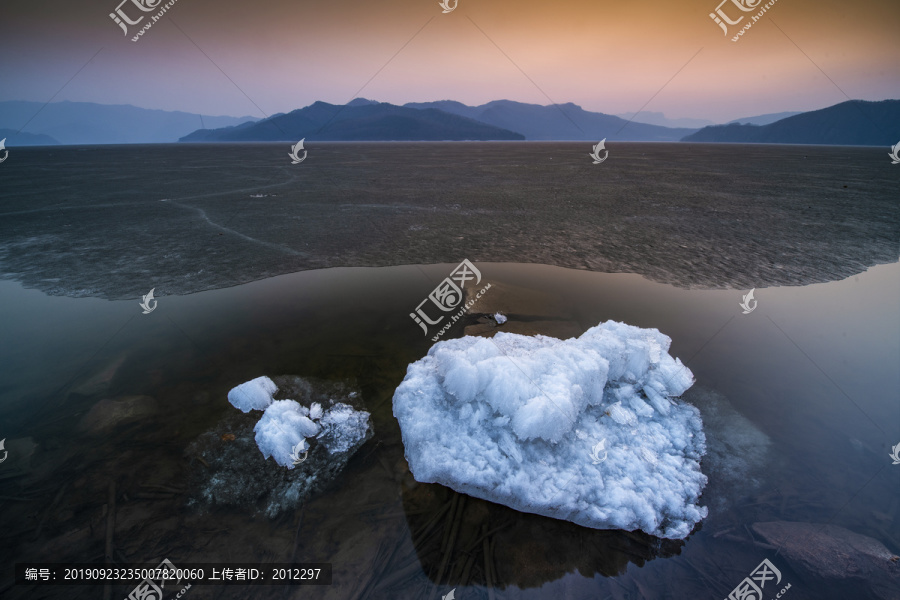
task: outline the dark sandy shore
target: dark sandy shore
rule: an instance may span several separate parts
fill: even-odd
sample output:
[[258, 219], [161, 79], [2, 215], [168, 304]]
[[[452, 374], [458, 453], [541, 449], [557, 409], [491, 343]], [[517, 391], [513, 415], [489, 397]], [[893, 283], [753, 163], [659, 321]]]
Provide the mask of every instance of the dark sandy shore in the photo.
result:
[[226, 287], [284, 273], [325, 267], [455, 263], [465, 257], [473, 261], [537, 263], [607, 272], [631, 272], [683, 287], [742, 288], [805, 284], [846, 278], [876, 264], [896, 261], [900, 252], [900, 209], [895, 195], [899, 168], [891, 165], [881, 148], [609, 143], [609, 160], [593, 166], [584, 143], [406, 143], [308, 144], [308, 159], [293, 166], [287, 155], [290, 144], [137, 146], [17, 149], [0, 168], [0, 275], [56, 295], [136, 298], [155, 286], [157, 296]]

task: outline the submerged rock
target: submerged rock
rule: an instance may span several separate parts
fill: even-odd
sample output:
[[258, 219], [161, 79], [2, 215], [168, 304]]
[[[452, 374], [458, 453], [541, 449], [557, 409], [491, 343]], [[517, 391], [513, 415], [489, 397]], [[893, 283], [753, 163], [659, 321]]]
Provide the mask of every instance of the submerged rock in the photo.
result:
[[772, 443], [769, 437], [752, 422], [735, 409], [727, 398], [714, 390], [694, 386], [684, 394], [683, 399], [700, 409], [708, 451], [702, 461], [702, 469], [709, 479], [708, 484], [704, 491], [704, 499], [711, 511], [723, 512], [740, 503], [741, 499], [759, 488], [771, 455], [770, 450]]
[[31, 460], [34, 453], [38, 446], [31, 437], [24, 437], [15, 439], [3, 438], [0, 445], [0, 480], [3, 480], [28, 474], [31, 470]]
[[153, 415], [158, 411], [158, 405], [153, 397], [140, 395], [142, 396], [125, 396], [112, 399], [104, 399], [97, 402], [81, 420], [78, 427], [80, 431], [90, 434], [104, 434], [122, 425], [140, 420]]
[[544, 336], [529, 337], [500, 332], [491, 339], [468, 337], [436, 343], [423, 359], [411, 364], [393, 399], [394, 413], [400, 423], [406, 456], [415, 479], [421, 482], [440, 483], [461, 492], [523, 511], [566, 520], [595, 529], [639, 529], [654, 536], [677, 539], [686, 537], [698, 521], [706, 517], [707, 509], [697, 504], [707, 479], [698, 466], [706, 446], [698, 409], [676, 399], [694, 383], [691, 371], [667, 353], [672, 340], [655, 329], [644, 329], [610, 321], [566, 341]]
[[71, 390], [74, 393], [85, 396], [90, 396], [107, 392], [113, 380], [125, 362], [127, 356], [120, 356], [105, 365], [102, 369], [86, 378], [77, 381]]
[[858, 597], [896, 600], [900, 595], [900, 559], [889, 550], [879, 541], [835, 525], [777, 521], [756, 523], [751, 527], [770, 544], [779, 547], [782, 554], [801, 577], [806, 577], [813, 583], [826, 583], [833, 592], [835, 584], [846, 584], [846, 592]]
[[[220, 505], [240, 507], [248, 512], [273, 518], [283, 511], [295, 508], [310, 496], [323, 490], [343, 469], [351, 457], [373, 434], [372, 426], [356, 389], [347, 384], [326, 382], [292, 376], [253, 379], [255, 385], [244, 384], [235, 389], [252, 390], [254, 407], [267, 407], [261, 419], [259, 412], [244, 413], [232, 410], [215, 427], [199, 436], [185, 451], [191, 462], [191, 504], [202, 508]], [[285, 457], [284, 448], [292, 448], [305, 439], [306, 448], [300, 450], [297, 465], [289, 452]], [[268, 404], [260, 398], [260, 392], [269, 393]], [[283, 419], [283, 412], [298, 418]], [[249, 396], [238, 394], [244, 400]]]

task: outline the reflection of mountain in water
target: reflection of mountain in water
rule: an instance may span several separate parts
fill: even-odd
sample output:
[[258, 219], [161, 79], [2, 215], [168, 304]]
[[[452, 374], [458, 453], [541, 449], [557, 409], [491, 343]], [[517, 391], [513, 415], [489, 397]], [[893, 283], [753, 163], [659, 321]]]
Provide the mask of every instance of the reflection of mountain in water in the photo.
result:
[[667, 557], [679, 554], [685, 540], [666, 540], [638, 532], [590, 529], [565, 521], [519, 512], [504, 506], [461, 494], [439, 484], [419, 484], [403, 490], [402, 498], [418, 559], [422, 568], [435, 584], [450, 586], [477, 585], [502, 588], [512, 585], [522, 588], [538, 587], [576, 570], [589, 579], [598, 573], [607, 577], [623, 574], [630, 562], [640, 566], [657, 557]]

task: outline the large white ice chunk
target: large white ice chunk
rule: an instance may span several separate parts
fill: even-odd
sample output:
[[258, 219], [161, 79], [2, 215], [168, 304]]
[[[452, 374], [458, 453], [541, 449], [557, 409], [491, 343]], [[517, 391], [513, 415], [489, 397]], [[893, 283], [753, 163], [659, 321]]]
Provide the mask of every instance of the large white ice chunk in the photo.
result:
[[239, 385], [229, 391], [228, 395], [228, 399], [231, 404], [245, 413], [251, 410], [265, 410], [273, 401], [273, 396], [277, 391], [277, 385], [268, 377], [262, 376]]
[[[586, 331], [581, 337], [564, 340], [543, 336], [531, 337], [501, 332], [491, 338], [471, 337], [437, 342], [423, 359], [411, 364], [393, 399], [393, 409], [401, 427], [406, 457], [417, 481], [441, 483], [461, 492], [520, 510], [566, 520], [597, 529], [638, 529], [665, 538], [684, 538], [708, 512], [697, 501], [707, 480], [698, 463], [706, 448], [699, 410], [676, 399], [693, 384], [693, 374], [678, 360], [668, 354], [671, 339], [657, 331], [609, 321]], [[604, 448], [594, 459], [591, 449], [605, 439]]]

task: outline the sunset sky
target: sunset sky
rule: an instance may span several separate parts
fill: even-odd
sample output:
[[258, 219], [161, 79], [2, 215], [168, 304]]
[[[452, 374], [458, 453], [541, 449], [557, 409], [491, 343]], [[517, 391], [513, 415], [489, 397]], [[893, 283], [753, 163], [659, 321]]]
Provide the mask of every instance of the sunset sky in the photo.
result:
[[437, 0], [326, 1], [283, 0], [179, 0], [135, 43], [130, 39], [157, 11], [142, 13], [128, 0], [121, 9], [132, 18], [149, 15], [126, 35], [109, 16], [121, 0], [62, 1], [6, 0], [0, 7], [0, 100], [55, 100], [85, 101], [212, 114], [261, 117], [302, 107], [319, 100], [342, 104], [357, 96], [394, 103], [451, 99], [474, 105], [502, 98], [540, 104], [573, 102], [589, 110], [613, 114], [644, 110], [721, 122], [762, 113], [823, 108], [846, 100], [900, 98], [900, 2], [889, 0], [837, 1], [779, 0], [735, 43], [729, 38], [766, 4], [744, 14], [729, 0], [721, 7], [732, 19], [746, 15], [727, 37], [709, 16], [720, 0], [647, 1], [505, 0], [460, 0], [455, 11], [443, 15]]

